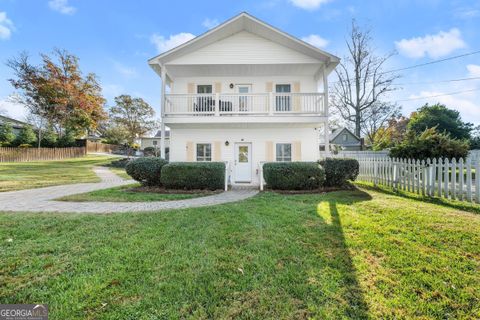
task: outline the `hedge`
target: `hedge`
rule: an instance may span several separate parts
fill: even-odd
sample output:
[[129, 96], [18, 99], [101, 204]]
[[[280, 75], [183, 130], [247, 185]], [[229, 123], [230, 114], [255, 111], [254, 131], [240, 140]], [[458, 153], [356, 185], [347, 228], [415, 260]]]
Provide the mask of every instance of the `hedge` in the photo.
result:
[[263, 175], [267, 184], [271, 189], [286, 190], [310, 190], [319, 188], [323, 185], [325, 178], [325, 173], [322, 167], [317, 162], [272, 162], [263, 164]]
[[320, 160], [319, 164], [324, 168], [326, 177], [325, 184], [327, 186], [340, 187], [345, 185], [348, 180], [354, 181], [357, 177], [359, 173], [359, 162], [355, 159], [345, 159], [331, 158], [327, 158], [324, 160]]
[[189, 190], [198, 189], [205, 189], [212, 190], [223, 189], [225, 181], [225, 163], [221, 162], [172, 162], [162, 168], [161, 179], [162, 184], [167, 188], [172, 189], [185, 189]]
[[138, 181], [144, 185], [149, 186], [161, 186], [161, 170], [168, 162], [162, 158], [154, 157], [144, 157], [135, 159], [128, 162], [125, 167], [127, 174], [131, 176], [134, 180]]

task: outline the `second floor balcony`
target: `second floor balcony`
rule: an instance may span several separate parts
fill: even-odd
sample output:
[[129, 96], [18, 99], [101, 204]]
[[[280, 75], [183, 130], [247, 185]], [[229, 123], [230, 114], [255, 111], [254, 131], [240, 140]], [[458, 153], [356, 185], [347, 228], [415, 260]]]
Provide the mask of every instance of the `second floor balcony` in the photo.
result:
[[327, 111], [325, 106], [323, 93], [252, 93], [246, 94], [219, 93], [215, 94], [166, 94], [165, 101], [165, 117], [190, 117], [194, 116], [217, 117], [248, 116], [308, 116], [323, 117], [327, 115]]

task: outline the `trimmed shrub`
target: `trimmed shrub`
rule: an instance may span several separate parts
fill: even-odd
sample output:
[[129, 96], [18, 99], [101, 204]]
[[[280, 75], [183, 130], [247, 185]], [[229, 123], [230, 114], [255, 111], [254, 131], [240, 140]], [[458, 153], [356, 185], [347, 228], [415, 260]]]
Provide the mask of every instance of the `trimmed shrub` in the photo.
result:
[[272, 162], [263, 164], [263, 176], [268, 186], [273, 189], [284, 190], [310, 190], [319, 188], [323, 185], [325, 178], [325, 173], [322, 167], [317, 162]]
[[222, 162], [172, 162], [162, 168], [161, 179], [162, 184], [167, 188], [174, 189], [185, 189], [189, 190], [196, 189], [202, 189], [215, 190], [224, 188], [225, 178], [225, 164]]
[[166, 160], [160, 158], [152, 157], [147, 157], [143, 158], [139, 158], [132, 160], [127, 163], [125, 167], [127, 174], [131, 176], [134, 180], [138, 181], [144, 185], [149, 186], [161, 186], [161, 173], [162, 167], [168, 163]]
[[354, 181], [357, 177], [359, 173], [359, 162], [355, 159], [345, 159], [331, 158], [327, 158], [318, 162], [324, 168], [326, 177], [325, 184], [326, 186], [335, 187], [340, 187], [346, 184], [348, 180]]
[[125, 168], [127, 164], [132, 160], [128, 158], [120, 158], [122, 159], [111, 161], [108, 165], [108, 166], [116, 168]]

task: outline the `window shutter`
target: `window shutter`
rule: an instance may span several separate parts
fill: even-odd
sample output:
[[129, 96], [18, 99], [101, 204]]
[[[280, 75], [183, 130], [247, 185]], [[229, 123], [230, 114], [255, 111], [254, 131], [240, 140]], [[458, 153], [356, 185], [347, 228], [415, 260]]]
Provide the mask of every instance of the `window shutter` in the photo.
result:
[[272, 141], [267, 141], [265, 145], [265, 161], [269, 162], [273, 162], [274, 160], [274, 145]]
[[221, 82], [215, 82], [214, 89], [216, 94], [217, 93], [221, 93], [222, 87], [222, 86]]
[[186, 160], [187, 162], [191, 162], [194, 161], [194, 146], [193, 142], [190, 141], [186, 143]]
[[301, 141], [294, 141], [292, 145], [293, 148], [292, 153], [292, 161], [300, 161], [302, 160], [301, 147]]
[[221, 141], [215, 141], [214, 144], [214, 148], [213, 153], [214, 151], [213, 157], [213, 161], [222, 161], [221, 156], [221, 151], [222, 145]]
[[193, 83], [188, 83], [187, 88], [187, 93], [190, 94], [195, 94], [195, 84]]
[[268, 93], [273, 92], [273, 82], [266, 82], [265, 91], [266, 92]]
[[[301, 111], [301, 97], [297, 95], [294, 95], [293, 100], [293, 110], [299, 112], [297, 111]], [[292, 89], [293, 93], [300, 93], [300, 82], [295, 82], [293, 83], [293, 87]]]

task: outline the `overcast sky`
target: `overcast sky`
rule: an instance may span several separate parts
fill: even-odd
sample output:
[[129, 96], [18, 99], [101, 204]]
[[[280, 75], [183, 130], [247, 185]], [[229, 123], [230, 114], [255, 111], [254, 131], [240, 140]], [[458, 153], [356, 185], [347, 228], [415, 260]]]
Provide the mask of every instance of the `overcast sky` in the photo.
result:
[[[40, 52], [51, 52], [53, 48], [66, 49], [79, 57], [82, 71], [95, 73], [99, 76], [105, 96], [111, 104], [114, 96], [125, 93], [144, 98], [158, 111], [159, 107], [160, 84], [159, 77], [147, 66], [147, 59], [184, 42], [240, 12], [245, 11], [289, 33], [341, 57], [345, 54], [345, 40], [352, 18], [356, 18], [361, 25], [367, 25], [372, 29], [376, 48], [379, 54], [398, 52], [389, 62], [387, 69], [396, 69], [469, 53], [480, 50], [480, 1], [440, 0], [356, 1], [324, 0], [161, 1], [59, 0], [0, 0], [0, 107], [11, 116], [22, 119], [24, 113], [22, 109], [10, 103], [8, 98], [14, 91], [7, 80], [13, 75], [5, 65], [6, 60], [26, 50], [36, 61]], [[400, 89], [389, 98], [403, 106], [403, 112], [407, 115], [413, 110], [427, 102], [432, 103], [440, 102], [460, 111], [464, 120], [480, 124], [480, 80], [448, 81], [467, 78], [480, 77], [480, 53], [461, 58], [403, 71], [399, 80]]]

